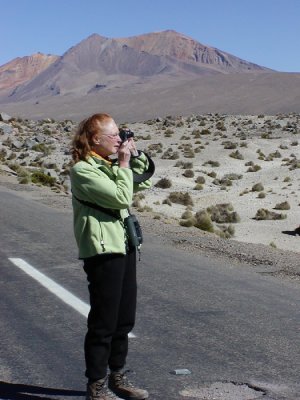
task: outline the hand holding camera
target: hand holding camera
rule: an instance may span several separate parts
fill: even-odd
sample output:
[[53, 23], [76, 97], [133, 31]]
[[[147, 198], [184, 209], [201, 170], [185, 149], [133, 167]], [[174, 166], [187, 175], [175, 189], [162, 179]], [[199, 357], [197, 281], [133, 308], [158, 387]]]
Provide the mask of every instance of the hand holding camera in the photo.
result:
[[134, 140], [133, 141], [134, 134], [131, 130], [127, 129], [121, 129], [119, 133], [119, 135], [122, 141], [122, 143], [119, 150], [119, 158], [118, 156], [119, 162], [121, 167], [129, 167], [129, 161], [131, 156], [138, 156], [138, 152], [135, 145]]

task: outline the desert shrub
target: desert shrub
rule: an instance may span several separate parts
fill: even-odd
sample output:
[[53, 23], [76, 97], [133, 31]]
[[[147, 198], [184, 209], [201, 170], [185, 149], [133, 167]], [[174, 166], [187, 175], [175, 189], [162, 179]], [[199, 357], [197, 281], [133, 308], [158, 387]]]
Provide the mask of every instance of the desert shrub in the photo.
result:
[[204, 146], [197, 146], [198, 147], [195, 147], [194, 151], [195, 153], [199, 153], [202, 151], [200, 150], [204, 148]]
[[203, 163], [203, 166], [210, 165], [212, 167], [219, 167], [220, 165], [221, 164], [217, 161], [209, 160], [210, 161], [205, 161], [207, 162]]
[[220, 130], [221, 131], [225, 131], [227, 130], [225, 126], [223, 121], [218, 121], [216, 125], [216, 129]]
[[179, 223], [181, 226], [190, 227], [195, 225], [196, 220], [191, 210], [187, 210], [182, 214], [181, 219]]
[[7, 156], [7, 160], [13, 160], [17, 158], [17, 154], [16, 153], [12, 151], [8, 157]]
[[260, 157], [261, 155], [264, 159], [265, 155], [262, 151], [261, 149], [257, 149], [256, 153], [258, 153]]
[[170, 160], [178, 159], [179, 157], [179, 156], [178, 152], [173, 150], [172, 148], [168, 148], [163, 154], [161, 158], [164, 159], [172, 159]]
[[261, 168], [260, 166], [256, 164], [257, 165], [250, 166], [247, 170], [246, 172], [256, 172], [260, 170]]
[[184, 150], [183, 155], [186, 158], [193, 158], [195, 157], [195, 153], [193, 149], [191, 148]]
[[196, 227], [202, 230], [210, 232], [214, 232], [214, 228], [210, 215], [204, 210], [200, 210], [202, 211], [198, 211], [195, 215], [195, 227]]
[[162, 143], [156, 143], [158, 144], [152, 143], [154, 144], [150, 144], [147, 149], [147, 153], [152, 157], [156, 155], [156, 153], [162, 153], [163, 146]]
[[50, 146], [47, 146], [47, 145], [43, 143], [41, 143], [34, 145], [31, 149], [35, 151], [43, 153], [45, 155], [50, 155], [52, 150]]
[[231, 141], [225, 141], [221, 143], [224, 145], [224, 149], [235, 149], [237, 148], [237, 144]]
[[181, 215], [181, 219], [189, 219], [193, 217], [193, 214], [191, 210], [187, 210]]
[[142, 201], [145, 197], [144, 193], [138, 192], [140, 193], [135, 193], [133, 197], [132, 206], [136, 208], [142, 207], [141, 206], [141, 199]]
[[19, 176], [23, 173], [24, 169], [24, 168], [19, 165], [20, 164], [14, 163], [8, 163], [8, 167], [15, 172]]
[[184, 162], [183, 160], [182, 167], [184, 169], [192, 169], [193, 167], [193, 163], [191, 162]]
[[174, 133], [175, 132], [171, 129], [168, 129], [164, 132], [164, 136], [167, 137], [171, 137]]
[[289, 170], [292, 170], [300, 168], [300, 160], [295, 159], [293, 160], [288, 164], [290, 165]]
[[12, 164], [11, 162], [9, 165], [8, 163], [9, 168], [13, 170], [17, 175], [18, 179], [18, 182], [23, 184], [27, 184], [31, 182], [30, 172], [27, 169], [20, 165], [16, 163]]
[[21, 177], [18, 178], [18, 182], [21, 184], [27, 184], [31, 183], [31, 178], [29, 173], [28, 175]]
[[214, 231], [216, 232], [215, 233], [222, 238], [227, 239], [233, 237], [235, 232], [235, 229], [232, 224], [227, 226], [225, 225], [221, 226], [218, 226], [219, 229]]
[[201, 133], [199, 129], [195, 129], [192, 131], [192, 135], [195, 137], [193, 138], [200, 138], [201, 137]]
[[286, 215], [281, 213], [276, 213], [272, 211], [270, 211], [266, 209], [260, 208], [262, 209], [257, 210], [256, 214], [254, 218], [254, 219], [259, 220], [278, 220], [285, 219], [286, 217]]
[[184, 219], [180, 220], [179, 223], [182, 226], [186, 227], [190, 227], [194, 226], [195, 222], [195, 218], [194, 217], [190, 217], [192, 218]]
[[257, 197], [261, 199], [266, 197], [266, 194], [263, 192], [259, 192], [258, 196]]
[[152, 212], [153, 211], [152, 207], [151, 207], [147, 205], [143, 205], [145, 206], [141, 206], [136, 209], [140, 212], [146, 212], [144, 211], [148, 212]]
[[190, 178], [194, 177], [194, 171], [190, 169], [188, 169], [184, 171], [182, 175], [188, 178]]
[[202, 176], [198, 176], [195, 180], [196, 183], [200, 184], [204, 184], [205, 182], [205, 178]]
[[149, 134], [145, 136], [140, 135], [142, 136], [138, 136], [138, 139], [145, 140], [151, 140], [151, 138], [152, 138], [150, 134]]
[[237, 150], [236, 151], [229, 154], [229, 157], [236, 159], [238, 159], [243, 160], [244, 158], [242, 154]]
[[289, 177], [285, 177], [283, 181], [284, 182], [290, 182], [291, 180], [291, 178]]
[[216, 172], [212, 171], [210, 172], [209, 172], [206, 174], [212, 178], [216, 178], [217, 175]]
[[203, 190], [203, 185], [199, 183], [196, 183], [196, 184], [193, 189], [196, 190]]
[[166, 178], [162, 178], [153, 186], [163, 189], [170, 188], [172, 185], [172, 181], [170, 179]]
[[277, 150], [274, 152], [269, 154], [269, 157], [273, 158], [271, 159], [276, 158], [280, 158], [282, 157], [281, 153]]
[[0, 151], [0, 161], [2, 162], [6, 161], [7, 153], [6, 149], [3, 149], [3, 147]]
[[225, 174], [224, 177], [224, 179], [234, 180], [238, 180], [242, 179], [243, 176], [240, 174], [232, 173], [228, 173], [230, 174]]
[[189, 140], [190, 138], [190, 137], [186, 135], [182, 135], [180, 138], [180, 140]]
[[274, 209], [281, 210], [289, 210], [291, 208], [289, 203], [286, 201], [284, 201], [284, 202], [276, 204], [274, 208]]
[[40, 184], [44, 186], [52, 186], [56, 183], [56, 179], [46, 174], [41, 170], [36, 170], [38, 171], [34, 171], [31, 175], [31, 181], [36, 184]]
[[264, 190], [264, 186], [260, 183], [256, 183], [258, 184], [253, 185], [251, 190], [253, 191], [260, 192]]
[[169, 200], [173, 203], [182, 204], [187, 206], [188, 205], [193, 205], [193, 201], [192, 198], [188, 192], [182, 193], [184, 192], [171, 192], [168, 197]]
[[223, 204], [219, 204], [207, 208], [207, 212], [211, 215], [211, 220], [216, 222], [219, 223], [237, 223], [241, 220], [237, 212], [233, 211], [233, 206], [229, 203], [221, 203]]
[[172, 206], [172, 203], [169, 198], [167, 198], [163, 200], [162, 203], [162, 204], [166, 204], [170, 206]]
[[212, 182], [214, 185], [221, 186], [232, 186], [232, 181], [229, 179], [224, 178], [218, 179], [217, 178], [212, 181]]
[[288, 146], [284, 144], [280, 144], [279, 148], [283, 150], [289, 149], [288, 148]]
[[179, 167], [185, 169], [189, 169], [193, 168], [193, 163], [191, 162], [180, 161], [182, 160], [178, 161], [177, 161], [175, 165], [175, 167]]

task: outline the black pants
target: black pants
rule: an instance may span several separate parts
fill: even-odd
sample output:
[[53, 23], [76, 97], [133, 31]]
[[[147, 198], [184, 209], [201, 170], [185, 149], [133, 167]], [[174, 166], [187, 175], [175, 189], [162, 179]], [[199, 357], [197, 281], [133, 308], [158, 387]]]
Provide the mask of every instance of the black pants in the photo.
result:
[[106, 377], [108, 367], [112, 370], [116, 370], [124, 367], [128, 350], [128, 334], [132, 329], [135, 322], [137, 289], [136, 280], [136, 254], [135, 249], [131, 249], [126, 256], [120, 254], [100, 255], [84, 260], [84, 269], [87, 275], [87, 279], [89, 283], [90, 302], [91, 308], [88, 317], [88, 330], [85, 339], [86, 376], [92, 381]]

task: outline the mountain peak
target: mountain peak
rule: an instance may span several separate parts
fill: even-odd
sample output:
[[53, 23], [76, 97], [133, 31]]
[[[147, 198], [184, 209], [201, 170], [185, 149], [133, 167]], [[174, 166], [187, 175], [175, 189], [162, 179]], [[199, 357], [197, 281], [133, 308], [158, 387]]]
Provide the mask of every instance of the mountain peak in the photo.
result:
[[127, 38], [123, 38], [117, 39], [119, 43], [125, 44], [138, 50], [147, 52], [159, 56], [164, 56], [171, 57], [179, 61], [194, 64], [192, 65], [211, 67], [220, 71], [221, 72], [246, 72], [256, 70], [266, 70], [264, 68], [234, 56], [212, 47], [207, 46], [187, 36], [172, 30], [167, 30], [160, 32], [156, 32], [144, 34]]
[[8, 89], [19, 85], [30, 80], [31, 79], [47, 68], [59, 58], [59, 56], [47, 54], [47, 55], [40, 52], [36, 53], [28, 56], [18, 57], [0, 67], [0, 89]]

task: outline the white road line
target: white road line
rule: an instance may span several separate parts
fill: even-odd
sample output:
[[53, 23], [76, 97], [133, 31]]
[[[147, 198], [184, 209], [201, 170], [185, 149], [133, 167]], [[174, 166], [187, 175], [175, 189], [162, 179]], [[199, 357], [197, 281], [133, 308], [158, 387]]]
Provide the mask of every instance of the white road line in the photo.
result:
[[[89, 312], [90, 306], [75, 296], [70, 292], [54, 281], [46, 276], [46, 275], [40, 272], [22, 259], [18, 258], [8, 258], [12, 263], [23, 271], [37, 281], [55, 295], [82, 315], [87, 317]], [[129, 333], [129, 337], [133, 338], [137, 337], [133, 333]]]

